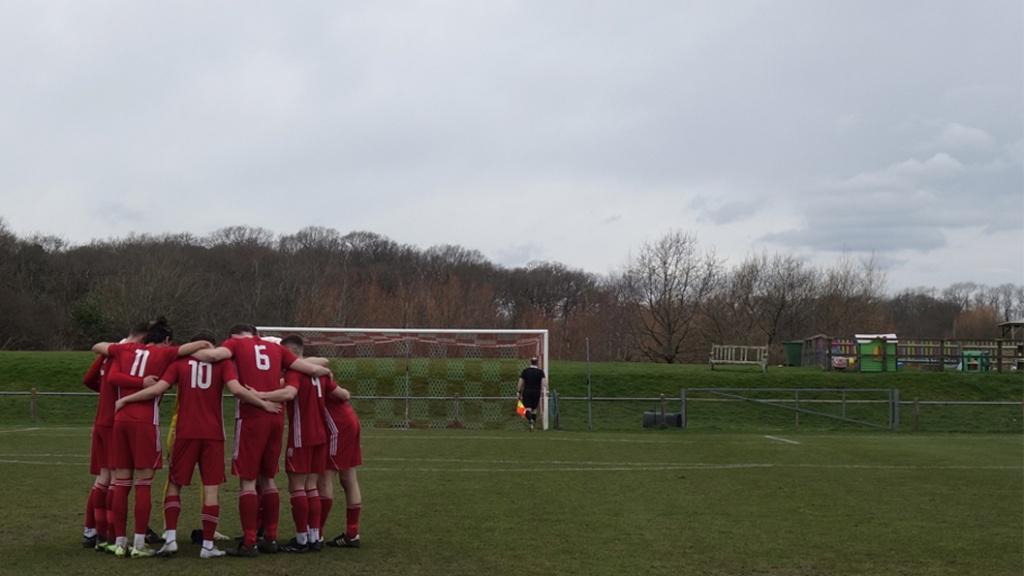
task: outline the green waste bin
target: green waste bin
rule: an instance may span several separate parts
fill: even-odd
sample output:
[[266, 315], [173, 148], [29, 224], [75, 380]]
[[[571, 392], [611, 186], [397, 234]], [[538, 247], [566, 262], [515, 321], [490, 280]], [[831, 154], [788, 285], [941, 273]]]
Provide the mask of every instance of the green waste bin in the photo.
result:
[[790, 341], [788, 342], [783, 342], [785, 361], [785, 366], [802, 366], [802, 353], [803, 341]]

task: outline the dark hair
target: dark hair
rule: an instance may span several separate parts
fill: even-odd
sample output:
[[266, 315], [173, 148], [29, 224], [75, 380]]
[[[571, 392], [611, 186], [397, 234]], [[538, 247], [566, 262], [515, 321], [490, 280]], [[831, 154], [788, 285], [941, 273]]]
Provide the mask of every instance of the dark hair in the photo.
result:
[[173, 338], [173, 332], [166, 318], [161, 316], [150, 324], [143, 342], [145, 344], [156, 343], [160, 343]]
[[538, 365], [539, 361], [539, 358], [537, 357], [532, 357], [530, 360], [530, 364], [534, 366]]
[[212, 331], [206, 330], [202, 330], [191, 337], [190, 342], [206, 341], [216, 346], [215, 336]]
[[129, 332], [129, 336], [136, 336], [145, 335], [148, 331], [151, 324], [150, 322], [140, 322], [134, 325], [133, 325]]
[[229, 336], [242, 334], [247, 332], [256, 335], [257, 331], [253, 325], [246, 323], [236, 323], [230, 327], [229, 332], [228, 331]]
[[302, 350], [304, 349], [304, 341], [299, 335], [295, 334], [289, 334], [282, 338], [280, 344], [283, 346], [295, 346]]

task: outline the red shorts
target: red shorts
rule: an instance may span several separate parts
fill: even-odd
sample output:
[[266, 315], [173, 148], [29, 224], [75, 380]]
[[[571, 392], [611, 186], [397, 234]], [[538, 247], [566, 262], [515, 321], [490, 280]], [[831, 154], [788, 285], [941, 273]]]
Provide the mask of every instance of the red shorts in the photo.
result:
[[226, 481], [224, 461], [224, 441], [208, 439], [185, 439], [177, 438], [173, 446], [169, 467], [169, 477], [172, 482], [180, 486], [190, 486], [195, 466], [199, 466], [202, 485], [207, 486], [219, 485]]
[[358, 427], [353, 435], [331, 437], [329, 440], [329, 448], [327, 456], [327, 469], [341, 471], [360, 466], [362, 462], [360, 440], [360, 431]]
[[110, 456], [113, 431], [113, 426], [108, 426], [94, 425], [92, 432], [92, 438], [90, 462], [90, 474], [99, 475], [102, 468], [110, 468]]
[[290, 473], [305, 474], [317, 474], [322, 475], [325, 470], [327, 448], [327, 444], [318, 444], [313, 446], [299, 447], [288, 447], [286, 454], [286, 472]]
[[348, 411], [349, 417], [340, 421], [334, 421], [337, 432], [328, 434], [327, 469], [342, 471], [362, 465], [360, 434], [361, 428], [359, 421], [354, 412]]
[[160, 444], [159, 426], [150, 423], [115, 421], [113, 428], [110, 459], [111, 468], [120, 469], [162, 469], [162, 452]]
[[232, 458], [232, 474], [242, 479], [255, 480], [260, 474], [271, 479], [278, 473], [284, 427], [284, 418], [265, 418], [236, 419], [234, 446]]

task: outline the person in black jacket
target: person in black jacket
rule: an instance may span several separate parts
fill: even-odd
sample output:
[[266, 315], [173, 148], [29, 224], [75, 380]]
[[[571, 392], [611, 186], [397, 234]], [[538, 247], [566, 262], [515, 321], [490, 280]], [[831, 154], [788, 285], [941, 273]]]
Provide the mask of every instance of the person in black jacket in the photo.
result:
[[543, 370], [538, 367], [539, 360], [536, 356], [530, 359], [530, 365], [521, 372], [517, 385], [517, 396], [522, 402], [525, 408], [530, 431], [534, 431], [536, 420], [536, 414], [542, 393], [547, 387], [547, 379]]

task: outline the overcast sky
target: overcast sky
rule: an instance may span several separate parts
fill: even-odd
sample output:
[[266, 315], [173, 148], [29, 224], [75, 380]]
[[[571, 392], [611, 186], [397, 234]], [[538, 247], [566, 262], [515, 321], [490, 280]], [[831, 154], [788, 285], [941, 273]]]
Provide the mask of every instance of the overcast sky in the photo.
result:
[[365, 229], [420, 248], [449, 243], [477, 250], [507, 268], [542, 259], [601, 274], [619, 270], [641, 245], [675, 229], [689, 232], [733, 266], [752, 253], [790, 253], [823, 267], [841, 256], [875, 257], [887, 274], [889, 291], [970, 281], [991, 285], [1024, 283], [1024, 6], [1020, 0], [542, 1], [158, 2], [0, 0], [0, 215], [17, 234], [55, 234], [77, 244], [139, 232], [204, 234], [229, 225], [259, 226], [284, 235], [314, 224], [346, 233]]

